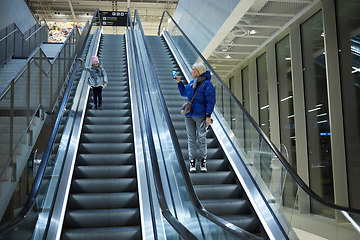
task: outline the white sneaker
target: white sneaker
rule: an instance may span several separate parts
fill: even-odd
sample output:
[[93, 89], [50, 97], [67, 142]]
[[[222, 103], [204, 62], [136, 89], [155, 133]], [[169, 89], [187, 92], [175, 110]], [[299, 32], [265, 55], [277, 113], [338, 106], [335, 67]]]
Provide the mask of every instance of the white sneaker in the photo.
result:
[[202, 159], [200, 164], [200, 168], [201, 172], [207, 172], [206, 159]]
[[190, 160], [190, 167], [189, 171], [192, 172], [196, 172], [196, 164], [194, 159]]

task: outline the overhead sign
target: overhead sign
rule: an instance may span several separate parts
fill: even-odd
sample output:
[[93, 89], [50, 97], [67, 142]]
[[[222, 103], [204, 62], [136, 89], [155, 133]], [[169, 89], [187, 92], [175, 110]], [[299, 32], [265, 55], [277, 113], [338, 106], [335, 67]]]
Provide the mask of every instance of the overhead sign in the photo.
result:
[[101, 25], [104, 26], [127, 26], [127, 21], [128, 13], [126, 12], [108, 11], [100, 11]]

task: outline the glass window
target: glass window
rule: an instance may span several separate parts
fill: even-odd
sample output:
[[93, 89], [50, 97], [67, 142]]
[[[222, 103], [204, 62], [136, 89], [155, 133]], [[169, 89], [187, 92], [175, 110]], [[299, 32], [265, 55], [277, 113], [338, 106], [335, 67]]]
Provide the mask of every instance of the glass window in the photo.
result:
[[[288, 160], [292, 167], [296, 170], [296, 144], [294, 118], [293, 96], [292, 83], [291, 61], [290, 46], [290, 41], [289, 36], [287, 36], [284, 38], [275, 45], [276, 53], [276, 67], [277, 73], [279, 112], [280, 134], [280, 141], [287, 150], [288, 152]], [[285, 206], [294, 207], [295, 198], [296, 192], [296, 188], [292, 179], [287, 178], [285, 183], [284, 196], [283, 202]]]
[[256, 60], [257, 68], [257, 75], [259, 94], [258, 93], [259, 109], [259, 124], [262, 129], [269, 138], [270, 138], [269, 109], [268, 86], [268, 77], [267, 72], [266, 57], [266, 53], [264, 53]]
[[340, 76], [342, 95], [343, 113], [345, 137], [345, 145], [346, 155], [349, 192], [349, 206], [353, 208], [360, 208], [359, 181], [360, 183], [360, 166], [359, 162], [360, 150], [360, 69], [360, 34], [359, 1], [350, 1], [336, 0], [335, 3], [336, 7], [338, 40], [340, 52], [339, 51], [340, 67]]
[[[301, 31], [303, 71], [304, 82], [305, 102], [307, 130], [308, 157], [309, 161], [310, 181], [310, 186], [313, 191], [331, 203], [334, 200], [332, 169], [331, 140], [330, 142], [330, 127], [328, 115], [328, 98], [327, 89], [326, 66], [325, 62], [322, 11], [320, 11], [305, 22], [300, 27]], [[323, 214], [334, 214], [334, 212], [325, 213], [321, 206], [316, 202], [312, 200], [311, 207], [312, 213]]]

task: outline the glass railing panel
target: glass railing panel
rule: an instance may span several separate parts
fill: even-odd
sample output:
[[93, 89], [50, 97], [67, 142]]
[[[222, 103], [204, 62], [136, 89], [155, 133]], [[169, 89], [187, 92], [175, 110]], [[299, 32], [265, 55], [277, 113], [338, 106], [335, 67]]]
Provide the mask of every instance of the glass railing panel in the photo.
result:
[[191, 67], [193, 62], [194, 64], [199, 57], [197, 53], [182, 33], [177, 27], [169, 16], [170, 15], [164, 14], [163, 16], [163, 20], [161, 23], [160, 28], [159, 26], [160, 31], [167, 30], [170, 34], [171, 35], [173, 40], [181, 50], [181, 53], [184, 59], [186, 59], [189, 64], [190, 68]]

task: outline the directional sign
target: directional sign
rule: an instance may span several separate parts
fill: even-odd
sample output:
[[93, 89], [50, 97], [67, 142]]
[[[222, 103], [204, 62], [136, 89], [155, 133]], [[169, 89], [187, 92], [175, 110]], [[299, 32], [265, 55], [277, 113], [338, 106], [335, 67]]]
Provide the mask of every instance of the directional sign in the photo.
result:
[[127, 26], [127, 12], [108, 11], [100, 11], [101, 25], [104, 26]]

